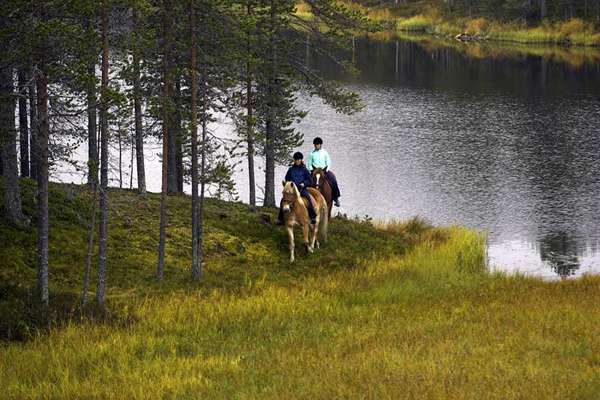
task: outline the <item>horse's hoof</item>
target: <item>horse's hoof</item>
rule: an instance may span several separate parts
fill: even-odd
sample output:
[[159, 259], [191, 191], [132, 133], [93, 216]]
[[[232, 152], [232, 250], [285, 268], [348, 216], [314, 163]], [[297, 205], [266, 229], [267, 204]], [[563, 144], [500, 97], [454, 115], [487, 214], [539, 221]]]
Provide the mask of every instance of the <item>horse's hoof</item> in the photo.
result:
[[316, 249], [320, 249], [320, 244], [317, 240], [316, 245]]
[[315, 252], [314, 251], [313, 247], [311, 246], [308, 247], [308, 252], [311, 253]]

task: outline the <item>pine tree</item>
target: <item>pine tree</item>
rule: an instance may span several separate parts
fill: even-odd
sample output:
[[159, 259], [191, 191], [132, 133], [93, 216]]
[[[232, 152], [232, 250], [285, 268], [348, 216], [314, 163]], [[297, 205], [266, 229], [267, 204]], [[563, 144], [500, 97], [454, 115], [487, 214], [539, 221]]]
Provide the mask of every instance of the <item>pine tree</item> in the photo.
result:
[[99, 305], [103, 306], [105, 302], [106, 272], [108, 237], [108, 142], [108, 95], [109, 66], [108, 23], [109, 5], [108, 0], [102, 0], [101, 19], [102, 51], [101, 83], [100, 116], [101, 142], [100, 203], [100, 221], [98, 277], [97, 284], [96, 299]]

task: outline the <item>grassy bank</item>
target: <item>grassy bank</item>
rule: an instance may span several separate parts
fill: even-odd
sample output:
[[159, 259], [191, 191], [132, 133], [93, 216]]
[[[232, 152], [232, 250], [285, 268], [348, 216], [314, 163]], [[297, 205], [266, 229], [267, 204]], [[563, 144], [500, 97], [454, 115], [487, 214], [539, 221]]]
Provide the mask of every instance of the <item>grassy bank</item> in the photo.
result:
[[[600, 33], [593, 23], [574, 18], [568, 21], [554, 21], [544, 20], [539, 26], [529, 26], [525, 23], [517, 21], [509, 22], [482, 18], [454, 17], [445, 15], [432, 5], [424, 3], [412, 3], [395, 8], [380, 7], [376, 8], [364, 7], [357, 3], [341, 1], [347, 8], [360, 13], [375, 21], [382, 23], [387, 29], [391, 28], [401, 32], [425, 33], [441, 37], [452, 38], [459, 34], [465, 34], [476, 40], [482, 40], [508, 42], [526, 44], [550, 44], [584, 46], [600, 46]], [[297, 14], [304, 18], [311, 18], [310, 7], [303, 3], [299, 3], [297, 7]]]
[[[431, 228], [417, 219], [403, 224], [380, 224], [336, 218], [331, 224], [331, 240], [319, 254], [300, 257], [296, 266], [287, 264], [284, 231], [265, 221], [274, 216], [271, 209], [251, 214], [244, 205], [210, 201], [207, 213], [208, 254], [204, 280], [200, 285], [189, 284], [187, 216], [190, 201], [185, 197], [171, 197], [167, 279], [161, 286], [153, 282], [158, 202], [158, 195], [141, 200], [133, 192], [111, 191], [112, 206], [109, 271], [110, 305], [131, 322], [121, 325], [73, 320], [24, 342], [3, 344], [0, 348], [0, 376], [4, 398], [357, 398], [437, 398], [485, 399], [595, 398], [600, 388], [600, 278], [551, 283], [485, 273], [482, 237], [462, 228]], [[87, 195], [81, 188], [52, 185], [51, 264], [54, 299], [57, 293], [77, 293], [83, 256], [79, 237], [85, 230]], [[1, 282], [30, 284], [36, 273], [30, 256], [34, 240], [32, 230], [18, 231], [1, 223]], [[4, 288], [2, 302], [7, 303], [19, 291]], [[33, 185], [26, 185], [27, 210], [31, 210]]]
[[555, 44], [585, 46], [600, 46], [600, 33], [595, 29], [593, 24], [585, 22], [579, 19], [574, 19], [564, 22], [553, 22], [545, 21], [542, 25], [535, 27], [529, 27], [524, 24], [514, 23], [503, 23], [483, 18], [477, 18], [473, 19], [465, 18], [449, 19], [445, 18], [438, 13], [433, 12], [429, 14], [421, 14], [407, 18], [398, 18], [395, 23], [397, 30], [408, 32], [422, 32], [438, 36], [453, 37], [459, 34], [465, 34], [477, 40], [486, 40], [533, 44]]

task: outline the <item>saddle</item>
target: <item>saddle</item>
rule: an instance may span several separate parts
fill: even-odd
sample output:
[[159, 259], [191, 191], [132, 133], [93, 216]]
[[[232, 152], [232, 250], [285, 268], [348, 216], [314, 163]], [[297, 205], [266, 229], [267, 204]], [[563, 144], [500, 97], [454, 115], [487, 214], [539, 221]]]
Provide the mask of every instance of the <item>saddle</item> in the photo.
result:
[[309, 200], [306, 199], [306, 197], [302, 197], [302, 200], [305, 206], [308, 206], [308, 201], [310, 201], [312, 205], [314, 210], [318, 209], [317, 208], [317, 203], [312, 193], [311, 194], [311, 189], [315, 190], [317, 189], [312, 188], [308, 188], [307, 192], [308, 194]]

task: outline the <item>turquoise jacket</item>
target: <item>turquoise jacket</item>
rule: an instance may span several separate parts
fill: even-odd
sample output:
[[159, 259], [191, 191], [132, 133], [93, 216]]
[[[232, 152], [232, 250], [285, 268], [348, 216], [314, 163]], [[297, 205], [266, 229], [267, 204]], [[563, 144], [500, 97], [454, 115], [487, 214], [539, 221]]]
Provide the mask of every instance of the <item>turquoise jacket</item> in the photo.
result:
[[321, 148], [320, 150], [313, 150], [308, 156], [306, 164], [309, 170], [311, 170], [314, 168], [326, 168], [329, 170], [331, 166], [331, 159], [327, 151]]

